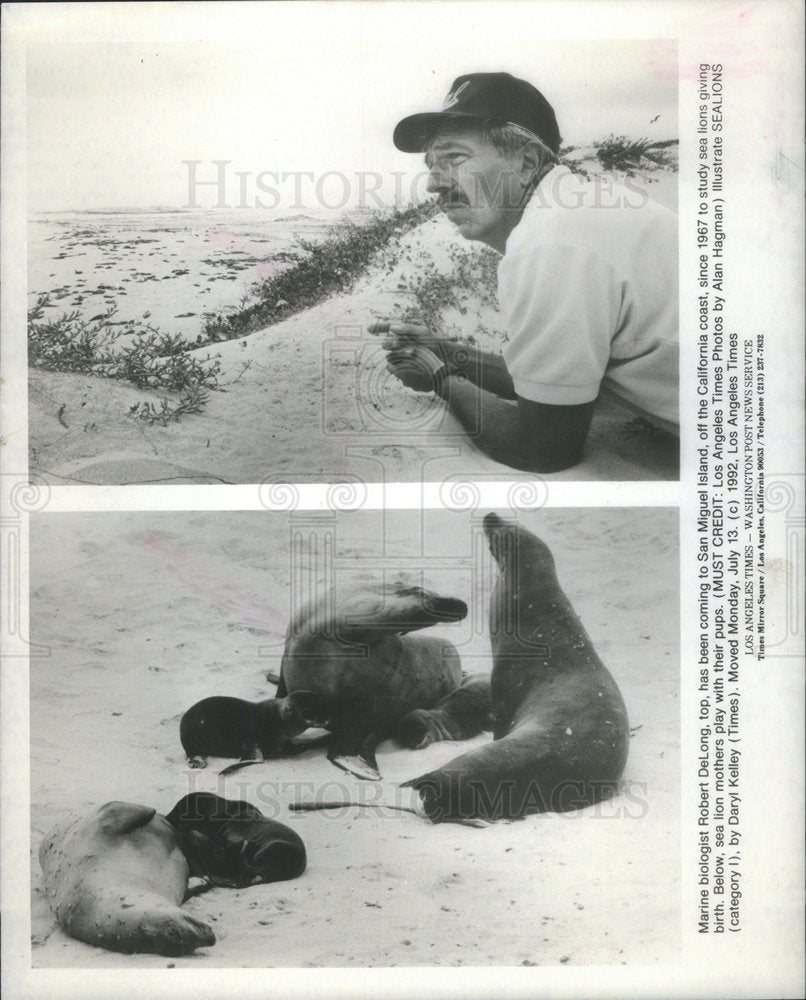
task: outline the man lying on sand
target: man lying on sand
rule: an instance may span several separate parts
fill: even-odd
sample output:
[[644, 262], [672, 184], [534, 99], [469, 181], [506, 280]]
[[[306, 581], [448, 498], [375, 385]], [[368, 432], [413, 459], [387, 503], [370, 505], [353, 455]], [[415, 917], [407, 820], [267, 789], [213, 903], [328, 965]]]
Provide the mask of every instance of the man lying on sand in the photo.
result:
[[436, 194], [443, 211], [466, 239], [481, 241], [499, 252], [498, 297], [509, 338], [501, 357], [437, 337], [423, 326], [394, 321], [372, 324], [370, 332], [386, 334], [388, 370], [414, 391], [436, 391], [482, 450], [494, 460], [515, 468], [538, 472], [556, 472], [580, 462], [597, 397], [605, 393], [653, 423], [678, 435], [678, 386], [677, 218], [674, 213], [651, 201], [639, 187], [587, 182], [556, 163], [561, 139], [553, 109], [536, 88], [505, 73], [477, 73], [457, 78], [441, 111], [407, 116], [394, 130], [394, 144], [404, 152], [424, 152], [429, 173], [428, 190]]

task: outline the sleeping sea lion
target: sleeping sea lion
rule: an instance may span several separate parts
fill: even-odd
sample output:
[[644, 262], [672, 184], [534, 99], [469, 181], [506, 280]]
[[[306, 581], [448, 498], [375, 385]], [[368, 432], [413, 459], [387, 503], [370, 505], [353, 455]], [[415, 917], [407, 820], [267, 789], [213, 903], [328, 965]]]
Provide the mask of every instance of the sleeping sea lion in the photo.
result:
[[43, 839], [38, 853], [44, 876], [45, 894], [61, 928], [74, 938], [117, 952], [149, 952], [176, 957], [215, 943], [216, 938], [211, 928], [179, 909], [185, 895], [189, 870], [174, 829], [165, 817], [146, 806], [112, 801], [85, 814], [69, 814]]
[[180, 845], [188, 860], [191, 874], [202, 877], [217, 886], [239, 887], [296, 878], [304, 872], [307, 860], [305, 847], [299, 835], [288, 826], [264, 817], [258, 808], [246, 801], [226, 799], [212, 793], [196, 792], [184, 796], [166, 816], [177, 833]]

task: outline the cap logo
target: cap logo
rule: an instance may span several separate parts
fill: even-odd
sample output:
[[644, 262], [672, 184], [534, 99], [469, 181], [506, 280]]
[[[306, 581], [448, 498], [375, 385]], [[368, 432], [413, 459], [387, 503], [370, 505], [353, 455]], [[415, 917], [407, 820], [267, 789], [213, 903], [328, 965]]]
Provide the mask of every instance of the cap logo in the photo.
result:
[[443, 111], [457, 104], [462, 93], [469, 85], [471, 81], [468, 80], [463, 83], [453, 91], [448, 94], [441, 109]]

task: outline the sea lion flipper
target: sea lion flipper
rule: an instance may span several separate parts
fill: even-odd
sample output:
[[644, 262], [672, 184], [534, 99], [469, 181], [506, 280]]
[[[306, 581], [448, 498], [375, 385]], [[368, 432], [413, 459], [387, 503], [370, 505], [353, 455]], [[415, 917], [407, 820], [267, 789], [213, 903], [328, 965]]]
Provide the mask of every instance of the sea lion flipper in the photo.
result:
[[186, 891], [183, 900], [183, 904], [189, 900], [217, 888], [217, 886], [210, 882], [203, 882], [193, 887], [189, 887]]
[[101, 810], [102, 815], [100, 821], [102, 829], [109, 835], [125, 835], [149, 824], [156, 814], [156, 809], [151, 807], [126, 802], [114, 801], [105, 804]]
[[491, 822], [478, 818], [459, 818], [452, 821], [458, 824], [480, 829], [487, 828], [493, 825]]
[[381, 780], [381, 775], [377, 767], [373, 767], [360, 755], [342, 755], [330, 757], [329, 758], [333, 764], [343, 770], [361, 779], [366, 780], [378, 781]]
[[225, 776], [236, 772], [246, 767], [256, 764], [265, 763], [264, 759], [252, 758], [254, 759], [242, 759], [232, 764], [226, 766], [218, 772], [217, 771], [218, 776]]
[[157, 913], [152, 920], [143, 923], [137, 950], [153, 952], [170, 957], [180, 957], [199, 947], [211, 946], [216, 943], [216, 935], [210, 926], [177, 908], [176, 913]]
[[375, 748], [377, 744], [377, 738], [373, 735], [366, 737], [360, 737], [350, 736], [337, 739], [332, 742], [328, 754], [328, 759], [336, 766], [361, 779], [379, 781], [381, 777], [375, 755]]
[[282, 756], [295, 756], [310, 750], [330, 745], [332, 738], [331, 733], [329, 733], [313, 738], [296, 741], [291, 740], [282, 745]]

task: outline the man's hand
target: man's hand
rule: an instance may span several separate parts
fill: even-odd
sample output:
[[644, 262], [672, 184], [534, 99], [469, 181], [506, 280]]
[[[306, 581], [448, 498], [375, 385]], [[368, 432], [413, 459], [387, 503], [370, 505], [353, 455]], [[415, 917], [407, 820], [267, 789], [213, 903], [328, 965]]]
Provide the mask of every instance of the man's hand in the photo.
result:
[[475, 346], [435, 336], [426, 326], [389, 319], [372, 323], [368, 328], [369, 333], [386, 335], [382, 346], [389, 354], [414, 348], [425, 349], [435, 354], [446, 367], [448, 374], [462, 377], [474, 385], [504, 400], [515, 400], [516, 395], [511, 377], [501, 354], [481, 351]]
[[435, 391], [434, 375], [443, 366], [443, 362], [439, 356], [432, 351], [419, 345], [390, 349], [387, 354], [387, 370], [409, 388], [419, 392], [430, 392]]
[[422, 347], [436, 354], [442, 363], [446, 364], [453, 375], [462, 371], [467, 364], [470, 357], [470, 349], [464, 344], [447, 340], [432, 333], [426, 326], [402, 322], [393, 319], [372, 323], [367, 330], [372, 334], [386, 334], [382, 345], [384, 349], [389, 352], [416, 347]]

